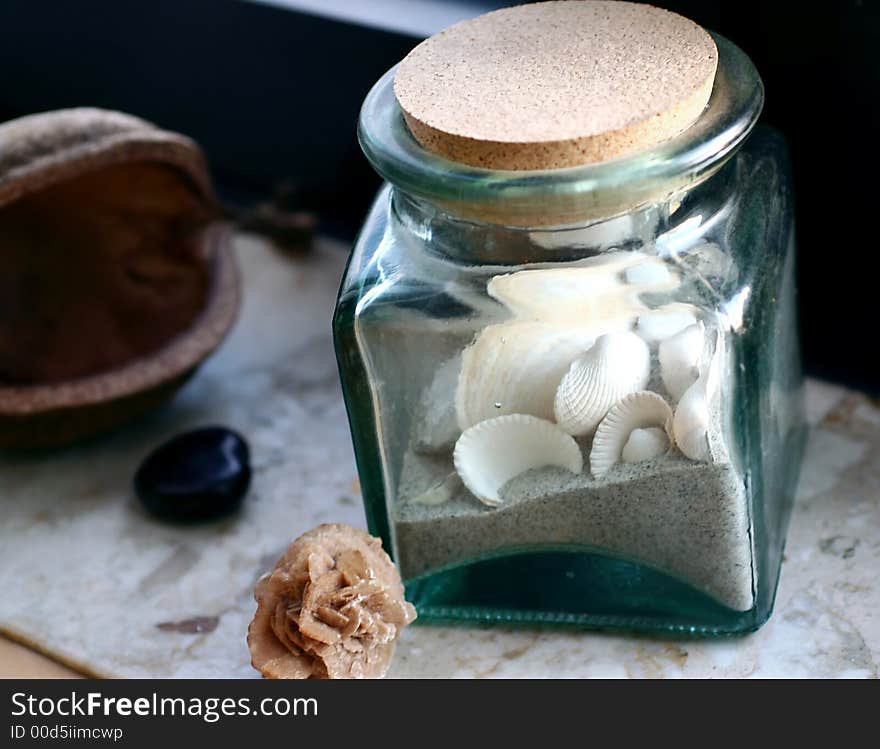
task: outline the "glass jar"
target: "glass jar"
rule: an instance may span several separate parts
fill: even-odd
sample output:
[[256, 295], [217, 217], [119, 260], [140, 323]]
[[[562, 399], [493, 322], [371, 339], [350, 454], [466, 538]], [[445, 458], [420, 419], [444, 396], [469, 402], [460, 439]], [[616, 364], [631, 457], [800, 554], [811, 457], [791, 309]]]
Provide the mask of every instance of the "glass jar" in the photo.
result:
[[397, 561], [421, 620], [523, 622], [714, 635], [752, 631], [771, 613], [805, 433], [795, 307], [793, 214], [787, 150], [779, 134], [755, 125], [763, 102], [763, 86], [750, 60], [731, 43], [718, 36], [719, 66], [710, 103], [695, 124], [673, 139], [632, 156], [576, 168], [522, 172], [479, 169], [447, 161], [423, 149], [409, 132], [393, 93], [393, 69], [378, 82], [362, 106], [359, 134], [366, 157], [386, 181], [366, 219], [341, 286], [334, 322], [336, 349], [369, 526]]

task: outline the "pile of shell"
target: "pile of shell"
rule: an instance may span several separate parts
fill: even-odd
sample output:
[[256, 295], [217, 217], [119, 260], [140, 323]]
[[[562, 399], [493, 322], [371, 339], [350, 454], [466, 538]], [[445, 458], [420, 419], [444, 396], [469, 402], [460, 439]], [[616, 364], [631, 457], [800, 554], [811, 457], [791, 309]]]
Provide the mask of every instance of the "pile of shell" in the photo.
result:
[[[464, 351], [456, 391], [456, 416], [461, 433], [454, 450], [455, 469], [472, 494], [490, 507], [501, 505], [500, 489], [515, 476], [534, 468], [556, 466], [578, 474], [584, 469], [580, 439], [589, 449], [590, 472], [601, 478], [618, 462], [640, 462], [678, 451], [693, 460], [707, 460], [711, 400], [717, 392], [720, 342], [716, 340], [713, 354], [706, 356], [706, 328], [692, 305], [672, 303], [651, 309], [640, 300], [644, 293], [668, 292], [678, 286], [678, 277], [661, 260], [629, 251], [600, 256], [580, 267], [527, 270], [491, 278], [488, 293], [513, 311], [513, 319], [484, 328]], [[656, 345], [663, 388], [676, 405], [674, 409], [662, 394], [647, 389], [651, 378], [651, 347]]]

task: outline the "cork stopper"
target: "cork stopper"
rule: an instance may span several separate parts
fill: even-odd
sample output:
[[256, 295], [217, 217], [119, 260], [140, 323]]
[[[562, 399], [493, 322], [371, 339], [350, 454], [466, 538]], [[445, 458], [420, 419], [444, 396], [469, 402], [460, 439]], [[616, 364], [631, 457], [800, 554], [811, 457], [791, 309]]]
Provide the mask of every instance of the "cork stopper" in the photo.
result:
[[419, 44], [399, 65], [393, 88], [410, 130], [423, 147], [452, 161], [493, 169], [526, 170], [562, 168], [609, 160], [649, 148], [683, 131], [699, 117], [711, 94], [718, 58], [717, 46], [706, 30], [682, 16], [644, 4], [599, 0], [558, 0], [502, 9], [453, 26]]

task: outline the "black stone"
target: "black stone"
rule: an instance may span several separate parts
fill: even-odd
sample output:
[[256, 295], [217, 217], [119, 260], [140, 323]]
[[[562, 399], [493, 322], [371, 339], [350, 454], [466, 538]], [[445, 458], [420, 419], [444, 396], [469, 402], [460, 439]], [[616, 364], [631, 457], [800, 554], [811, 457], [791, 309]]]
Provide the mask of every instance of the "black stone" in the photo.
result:
[[159, 446], [142, 462], [135, 475], [134, 484], [136, 495], [151, 513], [162, 518], [187, 521], [210, 519], [231, 513], [238, 508], [250, 484], [251, 472], [248, 446], [243, 437], [231, 430], [221, 427], [207, 427], [180, 434]]

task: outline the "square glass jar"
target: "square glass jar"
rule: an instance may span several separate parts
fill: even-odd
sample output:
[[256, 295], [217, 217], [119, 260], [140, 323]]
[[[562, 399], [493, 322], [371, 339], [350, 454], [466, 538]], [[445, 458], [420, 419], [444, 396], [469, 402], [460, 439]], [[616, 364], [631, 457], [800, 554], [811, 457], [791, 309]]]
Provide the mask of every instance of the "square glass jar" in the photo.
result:
[[[793, 206], [786, 147], [776, 132], [755, 125], [764, 99], [760, 78], [746, 55], [717, 35], [719, 66], [710, 103], [697, 122], [677, 137], [639, 154], [588, 166], [538, 172], [503, 172], [458, 165], [425, 151], [408, 131], [392, 91], [393, 70], [378, 82], [363, 105], [359, 134], [366, 156], [386, 180], [357, 240], [341, 287], [334, 322], [336, 349], [370, 531], [379, 536], [399, 566], [421, 620], [547, 623], [585, 627], [717, 635], [754, 631], [771, 613], [805, 436], [794, 286]], [[560, 389], [578, 367], [607, 401], [587, 432], [561, 427]], [[631, 401], [603, 391], [597, 345], [640, 339], [640, 363], [622, 359], [610, 379], [619, 383], [648, 362]], [[579, 407], [592, 396], [587, 385], [572, 402]]]

